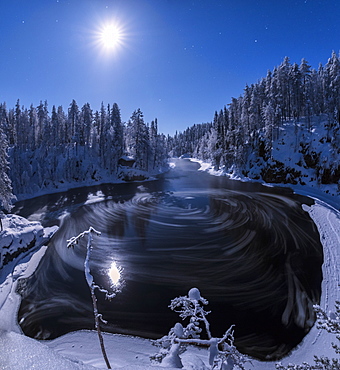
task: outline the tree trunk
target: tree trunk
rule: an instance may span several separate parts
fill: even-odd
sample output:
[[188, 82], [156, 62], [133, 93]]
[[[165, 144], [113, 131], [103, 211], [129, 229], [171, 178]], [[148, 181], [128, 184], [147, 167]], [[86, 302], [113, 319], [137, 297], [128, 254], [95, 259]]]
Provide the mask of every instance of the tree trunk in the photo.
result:
[[97, 306], [97, 300], [95, 294], [93, 284], [90, 288], [94, 312], [95, 322], [95, 328], [96, 328], [99, 340], [102, 353], [106, 364], [108, 369], [111, 369], [110, 363], [107, 356], [104, 344], [104, 342], [100, 327], [99, 316]]

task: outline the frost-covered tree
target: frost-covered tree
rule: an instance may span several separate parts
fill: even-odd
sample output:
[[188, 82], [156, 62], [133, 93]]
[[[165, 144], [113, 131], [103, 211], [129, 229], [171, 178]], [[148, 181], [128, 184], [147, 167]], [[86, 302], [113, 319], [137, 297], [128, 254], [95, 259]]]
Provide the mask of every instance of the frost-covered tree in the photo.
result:
[[79, 145], [83, 147], [88, 146], [90, 139], [91, 131], [93, 123], [93, 117], [92, 110], [89, 103], [86, 103], [82, 108], [80, 113], [79, 120], [79, 126], [76, 131], [79, 131]]
[[27, 133], [29, 137], [29, 145], [31, 150], [34, 150], [36, 147], [36, 132], [35, 132], [37, 125], [38, 120], [37, 115], [37, 111], [35, 107], [31, 103], [28, 114], [29, 116], [29, 132]]
[[[333, 50], [332, 54], [324, 68], [325, 89], [325, 93], [326, 105], [329, 115], [333, 117], [335, 112], [339, 112], [340, 112], [340, 60], [336, 53]], [[337, 113], [335, 119], [340, 123], [340, 114]]]
[[269, 102], [263, 109], [262, 111], [264, 123], [264, 147], [266, 154], [266, 158], [264, 159], [268, 159], [270, 156], [271, 158], [272, 145], [273, 141], [277, 138], [277, 121], [274, 108], [273, 107], [271, 103]]
[[136, 162], [136, 167], [142, 170], [148, 170], [148, 164], [150, 153], [150, 147], [149, 132], [147, 127], [144, 122], [143, 112], [138, 108], [138, 109], [134, 111], [128, 123], [126, 141], [126, 148], [129, 154], [135, 158]]
[[47, 101], [46, 101], [42, 104], [42, 100], [37, 108], [37, 116], [38, 120], [37, 125], [35, 132], [35, 134], [37, 146], [43, 145], [47, 143], [47, 147], [49, 145], [50, 141], [50, 132], [49, 123], [48, 108]]
[[8, 144], [7, 139], [3, 131], [1, 123], [0, 126], [0, 207], [8, 212], [12, 207], [12, 202], [13, 198], [11, 181], [8, 175], [9, 171], [8, 152], [7, 154], [8, 148]]
[[79, 139], [80, 135], [79, 128], [80, 130], [79, 114], [80, 114], [78, 106], [75, 100], [73, 99], [68, 110], [67, 131], [66, 130], [67, 138], [67, 142], [70, 143], [75, 143], [77, 147], [78, 144], [79, 146]]
[[158, 123], [156, 118], [155, 120], [151, 121], [151, 124], [149, 129], [150, 149], [150, 153], [149, 160], [151, 168], [154, 169], [156, 164], [158, 161], [158, 156], [160, 147], [158, 146], [158, 142], [157, 138], [158, 134]]
[[110, 116], [109, 107], [107, 111], [102, 101], [99, 116], [98, 128], [99, 142], [99, 148], [100, 152], [101, 166], [106, 169], [109, 169], [109, 160], [108, 151], [110, 147], [110, 139], [108, 135], [110, 128], [110, 123], [109, 114]]
[[117, 103], [114, 103], [111, 110], [110, 122], [110, 126], [112, 130], [112, 157], [113, 163], [112, 170], [117, 173], [117, 166], [119, 160], [123, 154], [125, 149], [124, 144], [124, 126], [122, 122], [121, 117], [120, 110]]
[[54, 147], [58, 146], [58, 134], [60, 130], [59, 126], [60, 122], [59, 121], [58, 116], [55, 105], [53, 105], [52, 109], [51, 118], [51, 122], [50, 129], [51, 127], [52, 146]]
[[207, 149], [209, 154], [209, 158], [208, 159], [212, 164], [214, 166], [215, 170], [219, 170], [222, 154], [222, 148], [219, 139], [218, 131], [214, 128], [212, 128], [209, 134], [207, 145]]
[[[225, 370], [240, 369], [245, 370], [244, 363], [249, 362], [249, 359], [238, 351], [234, 345], [234, 336], [233, 325], [228, 329], [222, 338], [217, 338], [212, 336], [210, 328], [210, 324], [207, 318], [208, 312], [203, 307], [208, 304], [207, 300], [201, 296], [200, 291], [196, 288], [189, 289], [188, 296], [181, 296], [176, 298], [171, 301], [170, 307], [173, 311], [177, 312], [182, 320], [189, 320], [188, 324], [184, 327], [181, 323], [176, 323], [174, 327], [170, 329], [169, 334], [154, 342], [155, 345], [161, 348], [159, 352], [151, 357], [151, 360], [159, 362], [164, 366], [179, 368], [183, 367], [180, 356], [186, 349], [187, 345], [207, 346], [209, 349], [209, 357], [208, 359], [211, 369], [221, 369]], [[201, 336], [203, 329], [207, 339], [202, 339]]]
[[98, 311], [97, 303], [97, 299], [95, 294], [95, 290], [98, 289], [106, 294], [106, 298], [111, 299], [115, 296], [115, 293], [110, 293], [106, 290], [99, 287], [94, 281], [93, 275], [91, 273], [90, 266], [90, 262], [91, 254], [93, 247], [93, 238], [92, 234], [97, 235], [101, 235], [101, 233], [97, 231], [91, 226], [88, 230], [81, 233], [78, 236], [70, 238], [67, 242], [67, 248], [74, 247], [78, 244], [80, 239], [87, 236], [86, 256], [84, 263], [84, 268], [85, 278], [90, 290], [91, 294], [95, 322], [95, 326], [98, 336], [102, 353], [106, 364], [108, 369], [111, 369], [111, 366], [105, 350], [104, 342], [100, 327], [100, 321], [107, 323], [102, 317], [102, 316]]

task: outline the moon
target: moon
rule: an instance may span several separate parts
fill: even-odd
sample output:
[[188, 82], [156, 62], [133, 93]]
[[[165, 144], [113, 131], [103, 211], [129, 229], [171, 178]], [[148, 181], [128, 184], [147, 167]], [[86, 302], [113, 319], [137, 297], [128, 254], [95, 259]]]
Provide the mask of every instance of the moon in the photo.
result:
[[99, 29], [97, 35], [97, 39], [98, 43], [103, 50], [107, 52], [112, 52], [117, 50], [123, 44], [124, 40], [124, 33], [122, 27], [120, 27], [118, 23], [106, 23]]

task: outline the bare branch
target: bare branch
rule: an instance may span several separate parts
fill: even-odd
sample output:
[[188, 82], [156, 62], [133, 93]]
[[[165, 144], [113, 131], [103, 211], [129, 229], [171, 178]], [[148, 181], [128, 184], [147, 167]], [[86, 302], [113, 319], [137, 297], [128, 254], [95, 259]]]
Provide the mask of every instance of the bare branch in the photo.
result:
[[71, 237], [68, 241], [67, 239], [67, 246], [68, 248], [73, 247], [77, 244], [79, 240], [89, 234], [93, 233], [98, 236], [102, 233], [96, 230], [91, 226], [90, 226], [88, 230], [81, 233], [75, 237]]

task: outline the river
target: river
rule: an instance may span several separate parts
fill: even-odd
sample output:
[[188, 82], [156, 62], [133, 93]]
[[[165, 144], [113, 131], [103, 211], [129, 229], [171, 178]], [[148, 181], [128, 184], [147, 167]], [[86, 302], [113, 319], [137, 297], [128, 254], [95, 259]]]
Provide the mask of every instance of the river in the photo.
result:
[[[207, 309], [211, 311], [208, 317], [213, 336], [221, 336], [231, 324], [235, 324], [235, 343], [240, 351], [262, 360], [276, 360], [285, 355], [301, 341], [314, 322], [313, 304], [319, 302], [321, 291], [323, 253], [318, 232], [312, 220], [302, 208], [302, 204], [314, 204], [311, 198], [296, 195], [288, 188], [271, 187], [217, 177], [198, 171], [199, 164], [184, 159], [175, 161], [177, 166], [156, 180], [139, 183], [110, 184], [76, 189], [16, 203], [15, 212], [30, 219], [39, 219], [44, 226], [59, 224], [59, 228], [34, 274], [20, 284], [19, 291], [23, 298], [18, 315], [21, 327], [26, 335], [40, 339], [51, 339], [73, 330], [93, 328], [92, 300], [85, 280], [83, 264], [86, 252], [86, 241], [69, 250], [65, 241], [92, 226], [103, 234], [94, 238], [91, 270], [98, 285], [117, 293], [111, 301], [105, 300], [104, 294], [97, 291], [99, 311], [108, 322], [102, 326], [104, 331], [155, 338], [165, 335], [180, 318], [168, 308], [171, 299], [186, 294], [190, 288], [197, 287], [209, 302]], [[113, 264], [118, 267], [120, 274], [119, 282], [114, 286], [107, 273]]]

